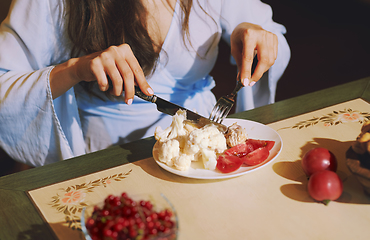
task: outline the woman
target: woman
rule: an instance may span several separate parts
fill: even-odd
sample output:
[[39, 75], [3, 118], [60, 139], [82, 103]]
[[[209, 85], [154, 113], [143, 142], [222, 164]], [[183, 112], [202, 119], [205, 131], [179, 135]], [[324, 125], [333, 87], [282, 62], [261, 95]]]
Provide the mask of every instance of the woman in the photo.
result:
[[[286, 28], [272, 21], [272, 9], [258, 0], [173, 0], [149, 1], [127, 0], [105, 1], [42, 0], [38, 1], [13, 0], [8, 18], [0, 26], [0, 146], [14, 159], [33, 166], [38, 166], [80, 155], [89, 152], [151, 136], [157, 126], [167, 127], [172, 119], [158, 112], [155, 105], [133, 97], [135, 84], [147, 95], [154, 94], [208, 117], [216, 101], [211, 91], [214, 86], [213, 78], [209, 76], [217, 57], [219, 40], [223, 37], [230, 45], [233, 58], [239, 69], [239, 76], [245, 86], [238, 95], [237, 111], [244, 110], [273, 102], [277, 80], [286, 68], [290, 55], [289, 48], [283, 36]], [[255, 54], [258, 59], [257, 67], [251, 76], [251, 66]], [[234, 80], [229, 83], [235, 85]]]

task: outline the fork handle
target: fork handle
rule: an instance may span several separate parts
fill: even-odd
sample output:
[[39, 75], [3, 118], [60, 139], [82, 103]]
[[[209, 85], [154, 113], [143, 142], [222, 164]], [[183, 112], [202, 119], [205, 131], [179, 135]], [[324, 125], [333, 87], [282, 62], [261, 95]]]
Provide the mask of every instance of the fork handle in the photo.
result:
[[232, 93], [230, 94], [233, 96], [235, 96], [240, 89], [244, 87], [243, 83], [239, 80], [238, 79], [237, 84]]

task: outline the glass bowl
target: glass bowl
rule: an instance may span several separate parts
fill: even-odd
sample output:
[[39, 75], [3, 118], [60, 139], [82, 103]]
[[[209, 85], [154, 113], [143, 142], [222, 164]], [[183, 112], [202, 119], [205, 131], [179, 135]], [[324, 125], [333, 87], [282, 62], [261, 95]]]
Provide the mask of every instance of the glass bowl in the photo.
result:
[[96, 205], [87, 207], [82, 210], [81, 221], [81, 228], [86, 240], [140, 240], [173, 240], [177, 239], [178, 233], [178, 218], [172, 203], [161, 193], [139, 194], [135, 194], [131, 196], [126, 193], [117, 196], [109, 195], [103, 201]]

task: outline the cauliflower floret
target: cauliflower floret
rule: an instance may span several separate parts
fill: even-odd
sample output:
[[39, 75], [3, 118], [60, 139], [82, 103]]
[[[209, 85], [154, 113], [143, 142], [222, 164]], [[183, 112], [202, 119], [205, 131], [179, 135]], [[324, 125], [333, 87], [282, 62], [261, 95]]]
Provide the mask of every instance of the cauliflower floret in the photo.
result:
[[216, 126], [215, 126], [211, 124], [210, 125], [206, 125], [205, 127], [192, 131], [189, 135], [188, 140], [185, 146], [185, 150], [184, 151], [188, 154], [194, 154], [198, 153], [202, 148], [217, 151], [215, 152], [220, 153], [226, 150], [226, 140], [223, 134], [218, 130]]
[[242, 127], [236, 123], [233, 123], [232, 125], [228, 127], [227, 133], [225, 135], [227, 146], [231, 148], [241, 143], [244, 143], [248, 138], [248, 136], [245, 128]]
[[193, 155], [182, 154], [181, 153], [179, 157], [178, 155], [178, 159], [177, 157], [174, 162], [174, 166], [179, 170], [181, 171], [185, 171], [189, 169], [193, 158]]
[[192, 121], [188, 120], [187, 120], [185, 121], [184, 122], [184, 127], [189, 133], [195, 130], [196, 129], [198, 129], [202, 127], [200, 126], [196, 123]]
[[182, 156], [181, 151], [183, 149], [186, 142], [189, 131], [185, 127], [186, 111], [180, 110], [172, 117], [172, 122], [170, 126], [163, 131], [161, 127], [157, 127], [154, 134], [157, 141], [153, 149], [153, 156], [156, 156], [157, 160], [161, 161], [169, 166], [174, 166], [181, 170], [187, 170], [190, 166], [192, 160], [186, 160], [192, 156]]
[[184, 127], [184, 120], [186, 120], [186, 111], [184, 110], [178, 110], [174, 116], [172, 117], [172, 121], [171, 125], [164, 130], [159, 126], [156, 129], [154, 135], [156, 140], [162, 142], [183, 136], [185, 136], [189, 133]]
[[[209, 169], [208, 166], [214, 165], [208, 163], [212, 159], [216, 159], [216, 154], [224, 152], [227, 148], [226, 144], [226, 140], [223, 134], [218, 130], [216, 126], [212, 125], [208, 125], [200, 129], [193, 130], [189, 135], [188, 140], [185, 145], [184, 152], [188, 154], [194, 155], [194, 161], [202, 160], [205, 164], [205, 168]], [[211, 156], [208, 151], [214, 152], [214, 155]]]
[[180, 152], [179, 141], [175, 140], [177, 139], [171, 139], [173, 140], [169, 140], [163, 143], [159, 143], [157, 147], [158, 147], [158, 160], [168, 165], [168, 166], [172, 166], [173, 165], [176, 158], [178, 158]]
[[201, 155], [203, 164], [205, 168], [205, 169], [214, 170], [216, 169], [217, 161], [217, 157], [216, 152], [208, 149], [201, 149]]
[[174, 166], [177, 170], [185, 171], [189, 169], [192, 161], [201, 161], [203, 164], [205, 169], [214, 170], [217, 164], [217, 155], [223, 153], [227, 148], [227, 143], [236, 144], [246, 140], [247, 138], [246, 130], [235, 124], [230, 127], [228, 132], [229, 136], [227, 140], [222, 132], [221, 133], [215, 125], [211, 124], [201, 127], [191, 121], [186, 121], [186, 111], [179, 110], [175, 115], [170, 126], [164, 130], [159, 127], [156, 128], [155, 133], [155, 138], [157, 141], [153, 149], [153, 157], [169, 166]]

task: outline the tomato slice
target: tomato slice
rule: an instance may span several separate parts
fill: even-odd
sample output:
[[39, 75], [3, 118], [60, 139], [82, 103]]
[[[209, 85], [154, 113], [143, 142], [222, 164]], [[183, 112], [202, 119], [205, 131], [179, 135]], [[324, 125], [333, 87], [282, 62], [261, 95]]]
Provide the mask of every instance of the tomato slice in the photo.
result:
[[266, 141], [266, 147], [268, 148], [269, 152], [273, 147], [275, 143], [275, 141], [266, 140], [265, 143]]
[[269, 151], [272, 149], [275, 143], [275, 141], [267, 140], [248, 139], [245, 143], [242, 143], [235, 146], [229, 149], [224, 152], [227, 155], [232, 155], [242, 157], [258, 149], [258, 148], [267, 147]]
[[257, 149], [252, 152], [241, 158], [246, 165], [252, 166], [256, 165], [262, 162], [268, 158], [269, 154], [269, 150], [267, 146], [263, 147], [261, 147]]
[[266, 142], [267, 141], [255, 139], [248, 139], [247, 141], [246, 139], [246, 144], [248, 144], [252, 145], [254, 150], [255, 150], [261, 147], [265, 147], [267, 145]]
[[241, 143], [231, 148], [226, 150], [224, 153], [225, 155], [234, 156], [242, 157], [255, 150], [251, 144]]
[[243, 163], [249, 166], [253, 166], [263, 162], [267, 159], [269, 155], [269, 151], [274, 147], [275, 141], [265, 140], [252, 139], [248, 139], [245, 143], [239, 144], [231, 148], [226, 150], [223, 154], [218, 157], [216, 166], [221, 172], [226, 173], [232, 172], [238, 169]]
[[246, 142], [247, 145], [251, 145], [253, 148], [253, 150], [255, 150], [262, 147], [266, 147], [270, 150], [272, 149], [275, 143], [275, 141], [269, 140], [263, 140], [253, 139], [250, 139], [246, 140]]
[[217, 162], [216, 168], [223, 173], [229, 173], [234, 171], [240, 168], [243, 163], [243, 159], [237, 156], [223, 154], [218, 157]]

